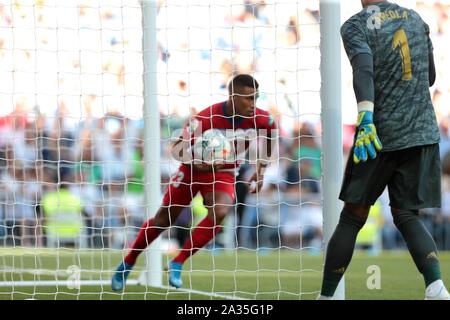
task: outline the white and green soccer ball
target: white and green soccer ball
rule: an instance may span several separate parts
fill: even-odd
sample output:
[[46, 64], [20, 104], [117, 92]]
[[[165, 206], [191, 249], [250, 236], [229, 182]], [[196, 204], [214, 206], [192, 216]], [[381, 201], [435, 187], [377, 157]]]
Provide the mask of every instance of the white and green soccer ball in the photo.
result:
[[210, 129], [204, 132], [203, 132], [202, 136], [198, 137], [195, 142], [193, 146], [193, 150], [194, 162], [198, 163], [215, 164], [222, 164], [230, 161], [232, 152], [232, 147], [230, 142], [227, 138], [223, 131], [218, 129]]

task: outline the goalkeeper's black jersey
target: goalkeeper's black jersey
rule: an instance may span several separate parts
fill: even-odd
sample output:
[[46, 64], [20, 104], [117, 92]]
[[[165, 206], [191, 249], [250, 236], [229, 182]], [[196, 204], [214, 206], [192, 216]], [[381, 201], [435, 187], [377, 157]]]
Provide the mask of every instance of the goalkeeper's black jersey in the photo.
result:
[[429, 36], [429, 27], [415, 11], [404, 8], [389, 2], [381, 2], [366, 8], [346, 21], [341, 29], [341, 34], [347, 54], [350, 60], [356, 55], [362, 53], [367, 53], [373, 55], [374, 69], [375, 101], [374, 120], [384, 151], [398, 150], [416, 146], [438, 143], [440, 136], [429, 90], [429, 52], [433, 50], [432, 44]]

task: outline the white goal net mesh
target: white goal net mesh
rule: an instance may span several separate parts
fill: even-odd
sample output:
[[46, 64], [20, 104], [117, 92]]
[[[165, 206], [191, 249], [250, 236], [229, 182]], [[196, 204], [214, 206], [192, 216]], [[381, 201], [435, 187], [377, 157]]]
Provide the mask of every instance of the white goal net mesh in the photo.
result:
[[[124, 292], [111, 292], [110, 280], [117, 265], [126, 254], [146, 218], [144, 190], [144, 145], [148, 142], [144, 134], [143, 106], [142, 7], [138, 0], [0, 0], [0, 257], [0, 299], [171, 299], [179, 296], [188, 299], [234, 298], [255, 299], [312, 299], [318, 294], [322, 267], [322, 244], [320, 116], [320, 21], [318, 0], [207, 0], [175, 0], [157, 1], [158, 11], [157, 21], [158, 57], [156, 75], [161, 132], [161, 172], [161, 187], [153, 191], [163, 193], [179, 164], [169, 155], [169, 142], [187, 120], [202, 109], [228, 99], [227, 82], [231, 76], [240, 73], [249, 73], [261, 84], [257, 106], [272, 113], [280, 131], [278, 155], [267, 169], [264, 188], [255, 195], [248, 193], [243, 181], [247, 181], [256, 169], [250, 164], [243, 165], [237, 178], [236, 189], [237, 204], [231, 209], [217, 238], [187, 261], [183, 273], [184, 287], [176, 291], [167, 286], [167, 275], [163, 271], [163, 288], [139, 285], [139, 272], [148, 268], [142, 254], [130, 276]], [[160, 251], [163, 256], [163, 269], [178, 251], [194, 225], [204, 217], [207, 210], [198, 194], [172, 227], [161, 235]]]

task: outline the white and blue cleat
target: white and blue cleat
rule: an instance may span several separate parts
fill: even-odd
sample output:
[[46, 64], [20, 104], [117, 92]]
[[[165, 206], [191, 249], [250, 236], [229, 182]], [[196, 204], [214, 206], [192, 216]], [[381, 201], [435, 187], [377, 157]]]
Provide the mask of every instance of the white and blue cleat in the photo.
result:
[[173, 261], [169, 263], [169, 283], [172, 287], [179, 288], [182, 286], [182, 281], [181, 277], [182, 265], [181, 263], [173, 262]]
[[129, 274], [133, 267], [133, 265], [130, 265], [124, 262], [121, 262], [117, 268], [112, 278], [111, 283], [111, 287], [113, 291], [121, 291], [124, 289], [125, 285], [127, 279]]

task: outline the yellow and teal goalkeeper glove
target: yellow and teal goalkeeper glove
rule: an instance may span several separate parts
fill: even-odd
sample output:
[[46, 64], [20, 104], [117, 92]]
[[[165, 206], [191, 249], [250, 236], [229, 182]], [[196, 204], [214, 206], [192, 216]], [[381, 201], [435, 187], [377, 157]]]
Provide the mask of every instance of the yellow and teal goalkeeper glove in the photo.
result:
[[357, 128], [357, 137], [354, 145], [353, 160], [356, 164], [367, 161], [369, 155], [370, 159], [374, 159], [379, 151], [382, 149], [382, 145], [377, 135], [375, 127], [373, 121], [373, 113], [369, 111], [362, 111], [358, 113]]

